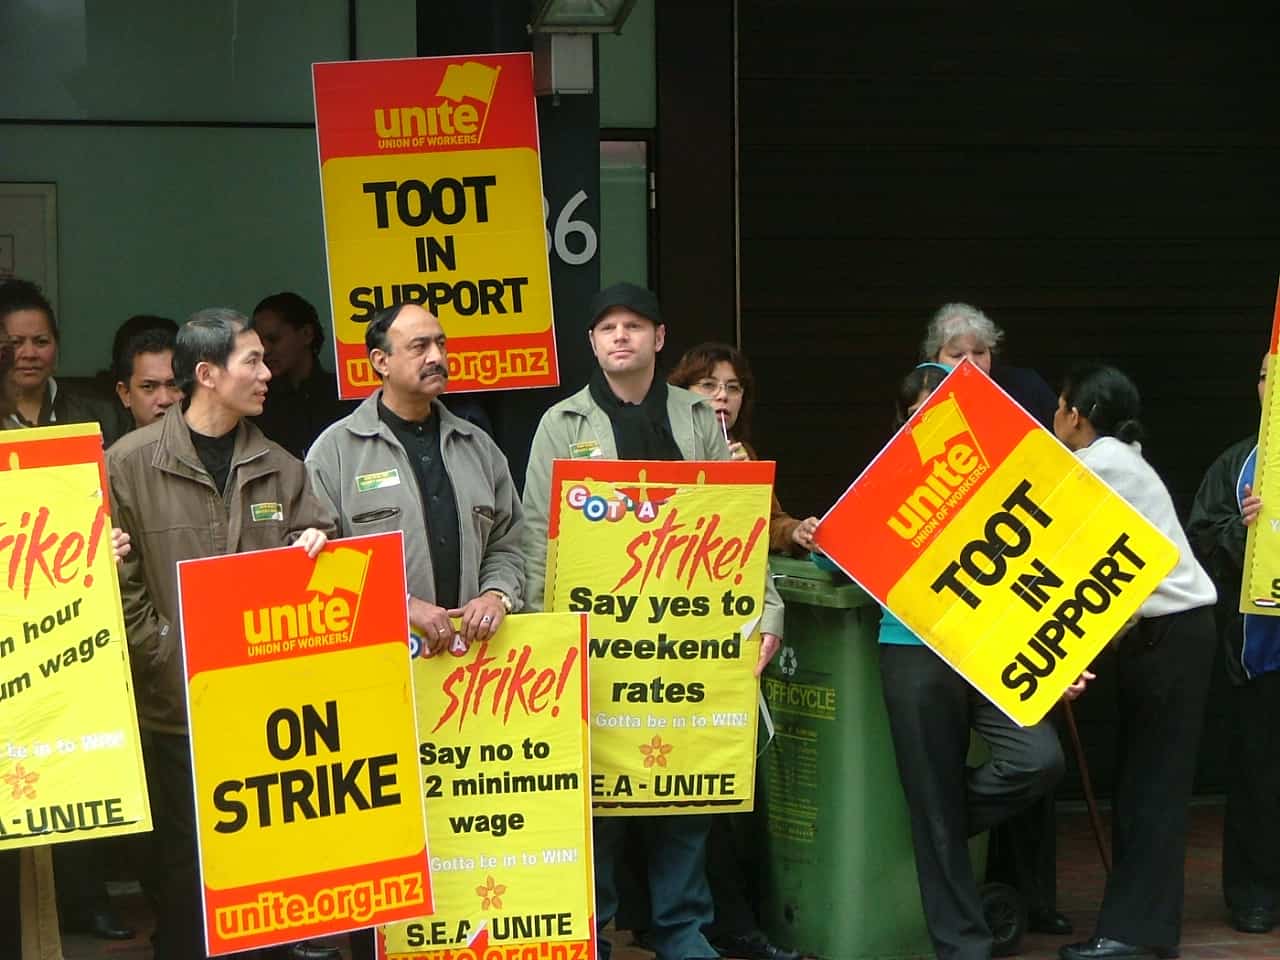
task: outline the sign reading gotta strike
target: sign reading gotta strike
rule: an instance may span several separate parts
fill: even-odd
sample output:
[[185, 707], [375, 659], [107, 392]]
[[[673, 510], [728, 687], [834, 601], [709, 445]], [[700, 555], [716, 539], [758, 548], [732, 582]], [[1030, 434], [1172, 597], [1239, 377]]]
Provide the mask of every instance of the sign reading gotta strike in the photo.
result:
[[379, 383], [366, 358], [363, 330], [380, 309], [402, 302], [418, 303], [439, 318], [449, 337], [450, 392], [557, 385], [558, 381], [531, 54], [495, 55], [314, 64], [313, 69], [317, 131], [339, 385], [343, 398], [367, 396]]
[[821, 549], [1015, 722], [1025, 726], [1038, 722], [1176, 564], [1177, 548], [979, 371], [967, 361], [951, 373], [824, 518], [815, 537]]
[[589, 752], [586, 718], [586, 617], [567, 613], [508, 616], [493, 642], [473, 644], [465, 654], [413, 660], [421, 742], [419, 754], [432, 846], [434, 912], [430, 917], [384, 928], [380, 955], [396, 960], [481, 960], [528, 956], [546, 960], [593, 960], [595, 953], [591, 846], [590, 803], [586, 789]]
[[96, 425], [75, 425], [0, 432], [0, 853], [9, 848], [150, 830], [151, 826], [120, 599], [115, 572], [104, 488], [101, 436]]
[[774, 463], [605, 461], [556, 460], [553, 467], [546, 592], [548, 609], [590, 614], [589, 657], [592, 793], [597, 815], [708, 812], [708, 808], [751, 809], [753, 796], [758, 685], [753, 673], [759, 652]]
[[330, 542], [314, 562], [296, 547], [181, 562], [179, 577], [207, 943], [213, 955], [245, 950], [422, 915], [431, 911], [423, 804], [418, 784], [416, 726], [407, 642], [408, 630], [401, 534], [395, 533]]

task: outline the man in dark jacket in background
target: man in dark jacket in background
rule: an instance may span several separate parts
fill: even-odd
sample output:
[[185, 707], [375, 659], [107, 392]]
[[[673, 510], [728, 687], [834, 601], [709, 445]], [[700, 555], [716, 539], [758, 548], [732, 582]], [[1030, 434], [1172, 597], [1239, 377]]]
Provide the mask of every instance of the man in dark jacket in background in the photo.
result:
[[[1241, 508], [1253, 485], [1257, 454], [1257, 433], [1226, 449], [1209, 468], [1195, 497], [1187, 527], [1188, 537], [1218, 589], [1217, 620], [1224, 648], [1227, 674], [1232, 686], [1230, 780], [1223, 826], [1223, 890], [1234, 928], [1245, 933], [1266, 933], [1276, 925], [1280, 898], [1280, 616], [1241, 615], [1239, 605], [1246, 540]], [[1259, 400], [1264, 394], [1268, 358], [1264, 356], [1258, 382]]]

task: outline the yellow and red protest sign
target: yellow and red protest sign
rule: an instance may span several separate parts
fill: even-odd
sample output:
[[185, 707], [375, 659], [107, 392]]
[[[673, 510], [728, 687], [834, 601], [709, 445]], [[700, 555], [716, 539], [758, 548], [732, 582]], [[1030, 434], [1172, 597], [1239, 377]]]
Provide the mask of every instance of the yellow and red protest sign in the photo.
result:
[[595, 936], [590, 807], [587, 789], [589, 754], [586, 677], [587, 622], [581, 614], [535, 614], [506, 617], [496, 638], [459, 655], [415, 659], [414, 668], [420, 735], [419, 757], [432, 845], [434, 915], [382, 929], [379, 955], [392, 960], [484, 960], [488, 957], [536, 956], [548, 960], [594, 960]]
[[1280, 390], [1276, 383], [1280, 376], [1280, 291], [1278, 289], [1270, 347], [1265, 362], [1266, 374], [1254, 480], [1252, 493], [1262, 498], [1262, 509], [1256, 522], [1248, 528], [1239, 606], [1241, 613], [1280, 616], [1280, 495], [1270, 490], [1268, 481], [1280, 478]]
[[261, 947], [427, 914], [432, 910], [422, 797], [418, 787], [416, 722], [407, 645], [408, 627], [401, 533], [331, 541], [314, 561], [296, 547], [186, 561], [178, 567], [207, 943], [212, 955]]
[[438, 317], [449, 336], [450, 392], [554, 386], [558, 380], [531, 54], [505, 54], [314, 64], [313, 79], [338, 380], [343, 398], [367, 397], [380, 383], [365, 357], [364, 329], [377, 311], [401, 302], [418, 303]]
[[592, 796], [597, 816], [711, 812], [751, 808], [753, 802], [758, 684], [752, 672], [758, 660], [774, 463], [555, 460], [552, 476], [546, 592], [547, 609], [590, 614], [589, 654]]
[[1000, 709], [1022, 726], [1038, 722], [1176, 564], [1177, 548], [974, 366], [966, 362], [954, 370], [824, 517], [815, 536], [820, 548]]
[[96, 424], [0, 431], [0, 849], [147, 831], [151, 825], [124, 627], [111, 543], [100, 431]]

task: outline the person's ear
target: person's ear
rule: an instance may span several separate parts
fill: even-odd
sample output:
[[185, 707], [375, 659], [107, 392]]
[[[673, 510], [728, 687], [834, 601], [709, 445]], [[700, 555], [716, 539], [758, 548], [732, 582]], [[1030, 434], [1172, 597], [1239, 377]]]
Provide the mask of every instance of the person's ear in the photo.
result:
[[205, 388], [214, 389], [216, 379], [215, 374], [216, 366], [208, 361], [199, 361], [196, 366], [194, 372], [195, 381]]

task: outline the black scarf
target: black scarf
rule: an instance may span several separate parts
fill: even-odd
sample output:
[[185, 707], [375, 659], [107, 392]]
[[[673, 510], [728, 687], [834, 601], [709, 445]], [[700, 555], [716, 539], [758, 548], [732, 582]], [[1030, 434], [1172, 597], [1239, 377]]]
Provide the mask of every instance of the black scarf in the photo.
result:
[[593, 401], [609, 416], [619, 459], [632, 460], [683, 460], [683, 456], [673, 436], [667, 408], [667, 383], [656, 375], [644, 399], [638, 405], [622, 401], [613, 393], [602, 370], [597, 366], [589, 382], [589, 391]]

